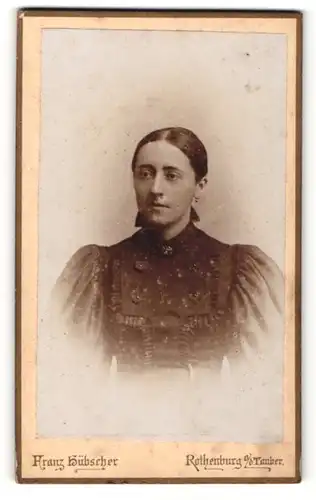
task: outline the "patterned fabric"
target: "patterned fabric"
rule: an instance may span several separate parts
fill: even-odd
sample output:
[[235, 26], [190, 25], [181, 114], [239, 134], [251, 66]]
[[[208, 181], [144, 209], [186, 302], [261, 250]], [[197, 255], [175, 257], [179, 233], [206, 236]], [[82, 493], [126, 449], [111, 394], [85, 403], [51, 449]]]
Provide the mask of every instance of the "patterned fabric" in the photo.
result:
[[228, 245], [212, 238], [198, 228], [191, 222], [183, 232], [168, 242], [161, 241], [156, 233], [148, 229], [141, 229], [131, 237], [115, 245], [108, 247], [89, 245], [79, 249], [71, 259], [57, 282], [54, 292], [56, 314], [62, 316], [69, 332], [78, 335], [93, 334], [102, 344], [106, 356], [110, 361], [115, 355], [118, 371], [140, 370], [161, 367], [189, 369], [193, 366], [208, 366], [219, 370], [225, 357], [233, 364], [246, 357], [266, 355], [267, 350], [273, 352], [282, 338], [283, 278], [276, 264], [257, 247], [246, 245]]

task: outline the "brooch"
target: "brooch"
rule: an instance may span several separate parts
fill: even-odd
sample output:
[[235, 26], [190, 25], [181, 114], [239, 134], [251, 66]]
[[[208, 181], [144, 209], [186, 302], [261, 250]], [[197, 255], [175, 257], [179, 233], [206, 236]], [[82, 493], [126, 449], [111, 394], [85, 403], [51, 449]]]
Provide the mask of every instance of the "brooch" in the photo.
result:
[[164, 244], [162, 247], [162, 254], [165, 256], [171, 256], [173, 254], [173, 250], [172, 246], [168, 245], [169, 244]]
[[145, 261], [136, 261], [134, 264], [134, 268], [139, 271], [141, 272], [146, 271], [149, 269], [149, 264], [147, 260], [143, 260]]

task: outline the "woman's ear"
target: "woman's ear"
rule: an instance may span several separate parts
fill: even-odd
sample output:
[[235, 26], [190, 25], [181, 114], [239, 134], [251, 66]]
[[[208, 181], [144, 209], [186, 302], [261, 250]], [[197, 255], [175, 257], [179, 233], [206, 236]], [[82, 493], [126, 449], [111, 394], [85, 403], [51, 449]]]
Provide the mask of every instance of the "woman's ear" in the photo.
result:
[[202, 179], [198, 181], [196, 185], [195, 196], [195, 197], [196, 202], [199, 198], [199, 197], [206, 186], [208, 181], [206, 177], [203, 177]]

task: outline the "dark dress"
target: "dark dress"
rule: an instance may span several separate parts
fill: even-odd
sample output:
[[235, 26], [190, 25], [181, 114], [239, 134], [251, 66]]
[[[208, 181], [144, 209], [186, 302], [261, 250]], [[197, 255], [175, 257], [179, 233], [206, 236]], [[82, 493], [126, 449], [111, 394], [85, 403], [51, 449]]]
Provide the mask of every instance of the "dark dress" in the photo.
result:
[[105, 359], [109, 362], [115, 357], [118, 371], [134, 371], [166, 368], [193, 369], [197, 367], [207, 367], [215, 371], [220, 371], [224, 358], [232, 366], [250, 356], [256, 358], [271, 353], [282, 337], [283, 281], [282, 274], [274, 261], [255, 246], [237, 244], [231, 245], [223, 243], [209, 236], [191, 222], [179, 235], [166, 242], [161, 241], [156, 233], [149, 229], [141, 229], [130, 237], [112, 246], [87, 245], [78, 250], [70, 260], [56, 284], [54, 295], [58, 310], [55, 314], [61, 314], [65, 321], [67, 332], [79, 335], [85, 335], [92, 332], [104, 348]]

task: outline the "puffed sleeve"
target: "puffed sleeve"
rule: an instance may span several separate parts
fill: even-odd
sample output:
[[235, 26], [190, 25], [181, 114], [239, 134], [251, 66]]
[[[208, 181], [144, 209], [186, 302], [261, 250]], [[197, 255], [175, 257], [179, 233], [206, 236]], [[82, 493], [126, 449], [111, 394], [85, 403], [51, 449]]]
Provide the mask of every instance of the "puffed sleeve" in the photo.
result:
[[225, 329], [228, 342], [227, 354], [224, 360], [226, 373], [225, 378], [226, 397], [222, 390], [222, 399], [229, 402], [229, 407], [224, 409], [227, 422], [234, 420], [239, 439], [251, 442], [276, 442], [282, 440], [283, 432], [283, 371], [284, 349], [284, 285], [282, 273], [274, 261], [256, 246], [234, 245], [232, 249], [233, 261], [231, 283], [228, 295], [228, 309], [230, 317]]
[[37, 351], [38, 376], [37, 381], [37, 434], [48, 437], [99, 435], [104, 432], [107, 417], [106, 402], [109, 395], [109, 373], [111, 361], [111, 353], [108, 348], [105, 318], [105, 297], [108, 281], [107, 275], [108, 259], [108, 248], [89, 245], [81, 248], [72, 256], [59, 277], [54, 287], [51, 300], [40, 321]]
[[105, 320], [105, 300], [107, 283], [108, 251], [106, 247], [100, 247], [96, 245], [88, 245], [81, 248], [74, 254], [66, 265], [55, 285], [52, 296], [52, 305], [56, 319], [61, 321], [69, 331], [78, 332], [84, 332], [85, 335], [92, 334], [97, 338], [104, 336]]
[[231, 348], [229, 352], [230, 359], [244, 357], [248, 359], [269, 356], [275, 357], [281, 354], [283, 338], [284, 281], [283, 276], [277, 264], [258, 247], [249, 245], [233, 245], [234, 260], [232, 281], [228, 299], [228, 306], [231, 313], [230, 322], [231, 320], [230, 330], [232, 337]]

